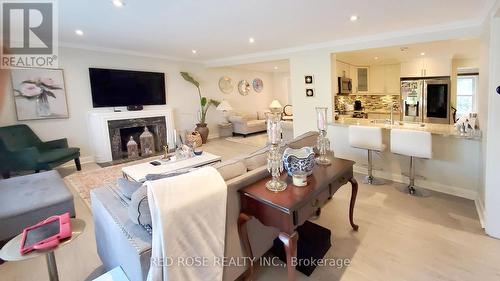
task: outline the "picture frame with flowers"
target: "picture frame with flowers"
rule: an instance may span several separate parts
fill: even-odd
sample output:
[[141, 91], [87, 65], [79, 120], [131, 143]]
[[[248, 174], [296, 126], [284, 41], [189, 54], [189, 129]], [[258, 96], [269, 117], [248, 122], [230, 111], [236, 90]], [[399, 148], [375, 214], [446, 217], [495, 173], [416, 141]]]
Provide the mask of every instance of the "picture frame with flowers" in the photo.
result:
[[64, 80], [63, 69], [33, 68], [20, 68], [10, 70], [16, 112], [18, 121], [52, 119], [69, 118], [66, 91]]

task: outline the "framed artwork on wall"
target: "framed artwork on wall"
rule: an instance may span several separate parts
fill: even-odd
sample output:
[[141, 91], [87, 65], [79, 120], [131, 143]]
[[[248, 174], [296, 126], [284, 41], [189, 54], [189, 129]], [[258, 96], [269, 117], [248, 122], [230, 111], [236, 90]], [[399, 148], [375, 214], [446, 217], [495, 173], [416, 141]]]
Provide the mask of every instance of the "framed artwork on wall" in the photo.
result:
[[313, 97], [314, 95], [314, 88], [306, 88], [306, 96], [309, 97]]
[[312, 75], [305, 75], [304, 77], [304, 81], [306, 85], [310, 85], [314, 84], [314, 76]]
[[11, 69], [11, 76], [12, 86], [17, 117], [17, 121], [50, 119], [65, 118], [69, 117], [63, 71], [62, 69], [29, 68], [30, 69]]

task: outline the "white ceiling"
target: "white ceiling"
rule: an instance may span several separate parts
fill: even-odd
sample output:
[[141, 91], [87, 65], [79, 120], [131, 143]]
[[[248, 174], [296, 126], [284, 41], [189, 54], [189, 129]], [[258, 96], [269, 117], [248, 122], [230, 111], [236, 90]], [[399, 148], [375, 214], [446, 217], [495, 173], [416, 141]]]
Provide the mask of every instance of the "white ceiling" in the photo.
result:
[[269, 61], [256, 63], [237, 65], [231, 67], [233, 68], [246, 70], [263, 72], [278, 73], [285, 73], [289, 72], [289, 64], [288, 60], [279, 60], [275, 61]]
[[[65, 46], [97, 47], [130, 51], [154, 55], [168, 56], [181, 59], [202, 61], [297, 46], [405, 30], [457, 23], [479, 22], [484, 16], [492, 0], [350, 0], [254, 0], [250, 1], [220, 0], [199, 1], [191, 0], [170, 1], [160, 0], [124, 0], [126, 4], [123, 8], [115, 8], [109, 0], [59, 1], [59, 14], [60, 40]], [[356, 22], [349, 21], [349, 17], [354, 14], [358, 15], [360, 19]], [[84, 36], [77, 36], [74, 29], [84, 30]], [[248, 43], [249, 36], [255, 38], [255, 44]], [[198, 54], [192, 54], [191, 49], [196, 49]]]
[[[457, 59], [479, 59], [479, 53], [480, 43], [479, 39], [465, 39], [463, 40], [450, 40], [406, 45], [381, 48], [368, 49], [348, 52], [341, 52], [336, 54], [336, 59], [353, 65], [364, 66], [362, 65], [394, 64], [421, 57], [421, 52], [425, 53], [425, 56], [434, 57], [445, 57]], [[406, 47], [406, 51], [401, 51], [401, 47]]]

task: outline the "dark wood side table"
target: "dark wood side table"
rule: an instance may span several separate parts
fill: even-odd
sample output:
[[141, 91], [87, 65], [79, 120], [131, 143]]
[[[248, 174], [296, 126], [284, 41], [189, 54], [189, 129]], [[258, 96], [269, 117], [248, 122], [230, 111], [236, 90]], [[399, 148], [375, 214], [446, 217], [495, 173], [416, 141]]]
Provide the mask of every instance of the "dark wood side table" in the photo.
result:
[[[284, 192], [275, 193], [266, 189], [265, 184], [271, 177], [265, 178], [239, 190], [240, 194], [241, 210], [238, 220], [238, 231], [247, 256], [254, 258], [250, 243], [246, 226], [246, 222], [253, 217], [257, 218], [263, 225], [276, 227], [280, 230], [279, 239], [284, 243], [287, 261], [288, 280], [295, 280], [295, 268], [292, 264], [292, 260], [296, 257], [298, 234], [295, 229], [311, 217], [320, 214], [321, 207], [328, 202], [337, 190], [347, 182], [351, 182], [352, 190], [349, 212], [349, 218], [352, 228], [357, 231], [358, 227], [353, 220], [353, 213], [358, 189], [358, 185], [353, 176], [353, 166], [355, 162], [337, 158], [332, 158], [332, 164], [328, 166], [316, 165], [306, 187], [295, 187], [286, 173], [281, 176], [288, 184], [287, 188]], [[254, 280], [254, 268], [251, 263], [249, 270], [249, 279]]]

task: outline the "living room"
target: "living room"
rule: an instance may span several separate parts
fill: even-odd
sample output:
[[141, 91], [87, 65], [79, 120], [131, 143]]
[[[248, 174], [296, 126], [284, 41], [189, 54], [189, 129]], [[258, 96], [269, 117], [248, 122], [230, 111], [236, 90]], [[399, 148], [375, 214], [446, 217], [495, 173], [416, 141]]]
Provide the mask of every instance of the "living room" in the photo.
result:
[[[491, 0], [444, 2], [431, 11], [408, 0], [400, 5], [431, 14], [420, 17], [385, 17], [385, 9], [402, 16], [404, 9], [383, 1], [377, 5], [334, 1], [283, 3], [236, 3], [225, 1], [210, 3], [169, 3], [157, 0], [145, 5], [134, 0], [92, 1], [83, 2], [39, 1], [32, 6], [4, 0], [0, 93], [0, 274], [2, 280], [442, 280], [497, 280], [500, 273], [498, 256], [500, 229], [497, 163], [498, 148], [499, 86], [500, 2]], [[17, 42], [27, 30], [38, 44], [50, 46], [51, 53], [38, 53]], [[49, 21], [51, 27], [16, 26], [23, 17], [44, 26]], [[430, 92], [434, 90], [445, 98], [437, 100], [433, 117]], [[457, 116], [451, 116], [459, 98], [466, 101]], [[463, 48], [469, 52], [467, 57], [453, 57], [452, 51]], [[441, 43], [440, 55], [451, 53], [444, 64], [435, 52]], [[36, 57], [36, 67], [27, 63], [29, 57]], [[372, 111], [382, 103], [384, 112]], [[399, 52], [392, 58], [387, 50]]]

